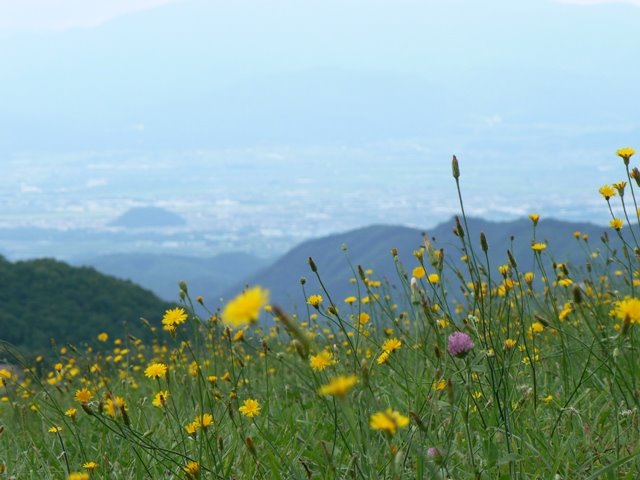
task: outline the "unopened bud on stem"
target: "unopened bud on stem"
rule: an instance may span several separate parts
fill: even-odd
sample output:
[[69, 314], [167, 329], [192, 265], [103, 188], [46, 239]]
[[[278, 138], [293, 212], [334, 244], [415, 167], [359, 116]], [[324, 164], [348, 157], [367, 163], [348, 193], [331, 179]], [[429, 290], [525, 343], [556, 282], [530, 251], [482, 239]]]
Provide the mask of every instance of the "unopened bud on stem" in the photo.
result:
[[453, 177], [457, 180], [460, 176], [459, 164], [458, 163], [457, 157], [453, 154], [452, 163], [452, 173]]

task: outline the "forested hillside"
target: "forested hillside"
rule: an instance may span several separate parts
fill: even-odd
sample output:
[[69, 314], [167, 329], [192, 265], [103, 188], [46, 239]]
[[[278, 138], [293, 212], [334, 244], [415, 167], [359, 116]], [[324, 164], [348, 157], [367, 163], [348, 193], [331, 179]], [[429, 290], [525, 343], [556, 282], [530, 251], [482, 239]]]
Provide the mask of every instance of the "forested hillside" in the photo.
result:
[[43, 259], [11, 263], [0, 256], [0, 339], [12, 343], [26, 353], [33, 353], [46, 350], [54, 339], [58, 342], [76, 344], [93, 339], [98, 333], [106, 332], [113, 337], [131, 334], [145, 336], [147, 330], [139, 319], [143, 317], [154, 323], [158, 323], [167, 305], [152, 293], [130, 282], [116, 279], [99, 273], [91, 268], [76, 268], [55, 260]]

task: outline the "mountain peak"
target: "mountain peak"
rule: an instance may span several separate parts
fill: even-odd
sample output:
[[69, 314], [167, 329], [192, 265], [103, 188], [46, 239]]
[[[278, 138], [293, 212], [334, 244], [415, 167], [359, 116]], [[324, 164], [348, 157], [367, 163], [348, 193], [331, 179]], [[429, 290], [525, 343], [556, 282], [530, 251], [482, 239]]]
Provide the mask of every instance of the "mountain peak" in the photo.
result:
[[185, 219], [179, 215], [163, 208], [157, 207], [136, 207], [130, 209], [115, 220], [109, 223], [110, 226], [120, 227], [132, 229], [143, 228], [161, 228], [180, 227], [186, 225]]

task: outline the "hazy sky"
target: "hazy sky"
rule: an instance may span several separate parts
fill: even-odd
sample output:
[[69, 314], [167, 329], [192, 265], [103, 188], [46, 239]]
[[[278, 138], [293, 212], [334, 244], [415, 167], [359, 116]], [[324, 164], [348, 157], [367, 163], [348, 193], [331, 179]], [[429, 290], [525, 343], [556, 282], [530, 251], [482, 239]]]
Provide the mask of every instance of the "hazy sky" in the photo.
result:
[[[180, 2], [180, 0], [28, 0], [0, 0], [0, 29], [10, 31], [28, 30], [32, 31], [50, 29], [55, 30], [78, 27], [94, 27], [102, 23], [132, 12], [153, 8], [168, 3]], [[640, 5], [640, 0], [555, 0], [561, 3], [565, 3], [577, 5], [590, 5], [612, 3]], [[265, 0], [266, 3], [270, 3], [277, 9], [277, 0], [271, 2]]]
[[[61, 29], [77, 27], [93, 27], [122, 15], [141, 10], [149, 9], [163, 4], [177, 2], [181, 0], [24, 0], [0, 0], [0, 29], [9, 30], [28, 30]], [[580, 5], [587, 5], [613, 3], [640, 5], [640, 0], [555, 0], [561, 3]], [[278, 1], [261, 0], [267, 3], [271, 3], [276, 9]]]
[[[0, 102], [0, 166], [11, 166], [10, 181], [0, 186], [0, 224], [48, 219], [68, 225], [97, 223], [131, 205], [164, 204], [194, 218], [205, 215], [188, 201], [193, 188], [187, 181], [176, 185], [177, 169], [205, 168], [213, 183], [217, 167], [225, 181], [224, 196], [212, 183], [206, 200], [225, 208], [225, 215], [257, 213], [256, 203], [270, 197], [268, 191], [256, 195], [256, 181], [281, 189], [294, 184], [309, 208], [323, 209], [324, 231], [339, 228], [341, 210], [353, 197], [331, 196], [331, 177], [347, 161], [350, 178], [339, 184], [342, 193], [353, 193], [360, 203], [343, 218], [343, 224], [395, 221], [417, 224], [421, 217], [411, 211], [413, 191], [420, 207], [439, 214], [430, 223], [450, 215], [456, 204], [448, 200], [446, 208], [437, 199], [449, 193], [448, 163], [452, 153], [458, 154], [474, 177], [465, 179], [475, 214], [496, 218], [516, 217], [532, 207], [556, 216], [598, 218], [597, 185], [619, 180], [613, 151], [624, 145], [640, 147], [640, 73], [639, 0], [618, 1], [566, 0], [447, 0], [0, 0], [0, 70], [3, 92]], [[394, 194], [393, 208], [407, 208], [395, 217], [384, 210], [381, 199]], [[135, 167], [142, 162], [150, 169], [163, 165], [148, 176]], [[400, 166], [398, 176], [391, 175], [386, 163]], [[312, 178], [323, 178], [323, 185], [315, 185]], [[397, 183], [385, 190], [385, 181]], [[255, 224], [249, 215], [242, 222]]]
[[11, 31], [26, 30], [30, 31], [47, 30], [56, 30], [79, 27], [84, 28], [90, 28], [125, 14], [147, 9], [171, 2], [176, 0], [25, 0], [0, 0], [0, 29]]

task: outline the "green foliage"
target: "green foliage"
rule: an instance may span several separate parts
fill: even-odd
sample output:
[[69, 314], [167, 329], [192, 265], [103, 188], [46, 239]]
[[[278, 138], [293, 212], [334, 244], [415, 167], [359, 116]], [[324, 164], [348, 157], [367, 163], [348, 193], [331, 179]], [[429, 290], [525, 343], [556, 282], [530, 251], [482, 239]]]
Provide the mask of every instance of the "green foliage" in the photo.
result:
[[78, 344], [91, 340], [101, 331], [118, 336], [128, 333], [135, 335], [148, 335], [148, 331], [141, 325], [140, 316], [151, 320], [159, 318], [167, 305], [150, 292], [131, 283], [103, 275], [90, 268], [76, 268], [55, 260], [45, 259], [12, 263], [0, 257], [0, 277], [2, 284], [0, 291], [0, 339], [19, 347], [25, 353], [43, 352], [48, 350], [53, 339], [67, 343]]

